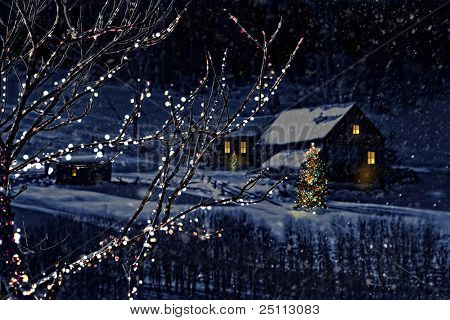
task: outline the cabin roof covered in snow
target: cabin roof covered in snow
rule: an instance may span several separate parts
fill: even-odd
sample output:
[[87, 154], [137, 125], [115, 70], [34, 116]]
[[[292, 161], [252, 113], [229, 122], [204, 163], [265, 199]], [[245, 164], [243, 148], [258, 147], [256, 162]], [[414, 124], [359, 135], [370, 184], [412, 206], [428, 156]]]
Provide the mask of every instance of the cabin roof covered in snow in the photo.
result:
[[[275, 117], [271, 115], [265, 116], [256, 116], [252, 121], [248, 121], [244, 126], [228, 135], [226, 137], [247, 137], [260, 136], [264, 133], [267, 128], [275, 119]], [[246, 119], [249, 119], [245, 117], [238, 117], [232, 126], [233, 129], [236, 124], [243, 124]]]
[[81, 163], [98, 163], [107, 161], [110, 158], [106, 157], [97, 157], [96, 154], [83, 154], [81, 155], [74, 155], [69, 158], [71, 159], [69, 159], [65, 157], [61, 157], [58, 161], [58, 162], [63, 163], [70, 163], [74, 164]]
[[313, 108], [303, 108], [284, 111], [280, 113], [262, 136], [262, 141], [267, 144], [284, 144], [295, 143], [320, 139], [324, 138], [332, 129], [354, 105], [353, 103], [342, 104], [324, 105]]

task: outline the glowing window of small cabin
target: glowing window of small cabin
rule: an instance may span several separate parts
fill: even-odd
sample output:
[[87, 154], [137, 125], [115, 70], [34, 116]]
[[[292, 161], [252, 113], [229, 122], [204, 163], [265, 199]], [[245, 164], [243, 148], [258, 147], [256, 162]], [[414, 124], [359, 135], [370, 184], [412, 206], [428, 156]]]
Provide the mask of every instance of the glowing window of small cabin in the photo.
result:
[[371, 151], [368, 151], [368, 158], [367, 163], [372, 165], [375, 164], [375, 152]]
[[229, 141], [225, 141], [224, 146], [224, 152], [228, 154], [231, 153], [231, 142]]
[[72, 177], [76, 177], [77, 175], [77, 169], [76, 168], [72, 168]]
[[354, 124], [352, 127], [352, 133], [355, 135], [359, 135], [360, 133], [360, 126], [358, 124]]
[[247, 142], [245, 141], [241, 141], [240, 144], [240, 153], [242, 154], [246, 154], [247, 152]]

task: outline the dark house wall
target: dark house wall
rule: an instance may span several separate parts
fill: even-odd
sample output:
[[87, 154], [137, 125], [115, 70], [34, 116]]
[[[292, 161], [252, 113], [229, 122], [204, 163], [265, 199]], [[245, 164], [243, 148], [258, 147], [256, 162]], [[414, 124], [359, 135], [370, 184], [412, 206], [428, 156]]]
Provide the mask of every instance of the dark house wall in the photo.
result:
[[[377, 128], [364, 114], [358, 107], [353, 107], [344, 117], [329, 133], [323, 141], [323, 145], [321, 153], [322, 158], [326, 164], [329, 180], [340, 182], [352, 182], [364, 185], [364, 184], [385, 183], [383, 178], [385, 163], [384, 157], [385, 153], [384, 144], [385, 140], [382, 134]], [[368, 151], [375, 152], [375, 164], [368, 164]], [[359, 125], [359, 134], [353, 134], [353, 125]]]

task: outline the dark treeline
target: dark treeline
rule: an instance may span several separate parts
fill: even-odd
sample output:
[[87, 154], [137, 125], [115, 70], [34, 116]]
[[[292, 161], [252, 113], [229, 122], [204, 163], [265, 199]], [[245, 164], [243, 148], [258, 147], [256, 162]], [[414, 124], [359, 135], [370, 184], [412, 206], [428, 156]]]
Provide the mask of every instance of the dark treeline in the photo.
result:
[[[259, 0], [220, 1], [196, 0], [176, 31], [167, 41], [138, 58], [141, 63], [131, 64], [130, 69], [139, 69], [138, 74], [151, 80], [157, 85], [166, 86], [170, 84], [185, 90], [192, 88], [192, 83], [196, 83], [203, 69], [205, 54], [210, 51], [219, 63], [224, 49], [229, 48], [230, 80], [238, 85], [252, 76], [259, 69], [258, 51], [254, 43], [248, 40], [229, 19], [227, 12], [231, 12], [255, 37], [260, 37], [260, 31], [273, 32], [281, 16], [284, 24], [270, 57], [276, 68], [280, 68], [301, 35], [305, 39], [300, 55], [296, 58], [288, 75], [291, 82], [298, 84], [299, 88], [290, 94], [289, 104], [304, 106], [323, 103], [358, 101], [371, 110], [385, 111], [398, 106], [406, 107], [426, 105], [426, 99], [448, 92], [449, 71], [448, 30], [449, 26], [448, 7], [432, 12], [444, 4], [444, 0], [423, 1], [419, 0], [398, 1], [348, 0], [333, 1], [327, 0], [283, 0], [279, 1]], [[350, 68], [357, 61], [362, 62]], [[395, 36], [393, 41], [384, 44]]]
[[[399, 219], [363, 219], [352, 221], [336, 218], [329, 220], [329, 226], [301, 219], [286, 221], [282, 237], [276, 237], [267, 226], [256, 224], [245, 216], [230, 216], [218, 214], [197, 223], [213, 230], [224, 228], [222, 235], [205, 241], [191, 235], [193, 231], [200, 231], [193, 227], [188, 233], [176, 232], [171, 236], [160, 236], [157, 244], [133, 281], [144, 281], [139, 287], [138, 298], [147, 299], [167, 297], [185, 299], [441, 299], [450, 295], [450, 279], [448, 249], [437, 229], [430, 224], [409, 224]], [[113, 262], [110, 258], [99, 265], [72, 276], [59, 293], [57, 298], [103, 299], [108, 298], [127, 299], [128, 285], [121, 263]], [[68, 237], [64, 242], [34, 256], [32, 263], [34, 272], [41, 270], [57, 258], [65, 256], [104, 229], [61, 219], [57, 221], [49, 220], [44, 227], [58, 232], [47, 233], [50, 238], [44, 242], [49, 244]], [[28, 233], [34, 237], [28, 243], [34, 243], [47, 232], [42, 228]], [[86, 251], [85, 247], [65, 259], [70, 260]], [[104, 238], [104, 234], [86, 246], [91, 248]]]
[[[289, 80], [299, 86], [289, 92], [287, 106], [308, 106], [318, 104], [357, 101], [366, 108], [376, 111], [385, 111], [397, 108], [429, 108], [430, 100], [448, 94], [450, 55], [448, 48], [449, 8], [445, 0], [333, 0], [194, 0], [172, 35], [159, 45], [139, 53], [126, 69], [117, 75], [123, 80], [130, 81], [140, 78], [151, 81], [154, 86], [163, 88], [171, 86], [184, 91], [192, 90], [204, 72], [205, 56], [209, 51], [219, 64], [225, 49], [229, 49], [229, 80], [236, 85], [244, 83], [258, 71], [260, 54], [254, 43], [247, 39], [229, 19], [228, 13], [232, 13], [247, 30], [260, 39], [262, 29], [271, 34], [282, 16], [283, 26], [270, 56], [275, 68], [280, 68], [300, 37], [305, 39], [301, 51], [288, 74]], [[86, 25], [95, 21], [91, 15], [98, 14], [103, 2], [84, 0], [74, 4], [69, 15], [76, 15], [82, 11], [82, 23]], [[51, 6], [38, 18], [44, 30], [51, 23], [55, 8]], [[175, 0], [172, 13], [161, 23], [161, 27], [186, 5], [187, 1]], [[99, 62], [99, 67], [105, 69], [117, 57], [111, 56], [109, 60]], [[5, 19], [8, 12], [6, 4], [0, 4], [0, 17]], [[163, 0], [160, 8], [165, 8], [170, 1]], [[76, 52], [70, 52], [76, 60]]]

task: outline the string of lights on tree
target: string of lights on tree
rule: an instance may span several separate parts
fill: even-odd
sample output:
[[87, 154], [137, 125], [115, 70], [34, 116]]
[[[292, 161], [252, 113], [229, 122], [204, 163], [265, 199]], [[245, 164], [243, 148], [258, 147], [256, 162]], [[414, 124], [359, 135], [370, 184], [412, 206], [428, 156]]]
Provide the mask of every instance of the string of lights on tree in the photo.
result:
[[[264, 201], [285, 178], [279, 180], [257, 199], [247, 199], [248, 191], [254, 187], [266, 173], [268, 169], [264, 169], [259, 175], [248, 180], [237, 193], [228, 197], [210, 198], [179, 212], [171, 213], [176, 199], [188, 188], [202, 159], [216, 143], [225, 136], [242, 128], [252, 121], [268, 103], [270, 96], [274, 95], [298, 51], [302, 41], [298, 42], [278, 76], [273, 69], [269, 69], [272, 65], [267, 59], [269, 46], [275, 38], [282, 23], [267, 41], [264, 32], [262, 41], [249, 37], [258, 43], [262, 51], [262, 67], [257, 80], [234, 112], [229, 109], [229, 89], [226, 83], [226, 60], [227, 52], [225, 51], [220, 71], [216, 73], [212, 58], [208, 55], [206, 61], [206, 76], [199, 82], [199, 86], [186, 97], [181, 97], [178, 102], [168, 90], [163, 93], [166, 98], [164, 105], [170, 116], [164, 123], [161, 128], [153, 133], [137, 138], [127, 134], [128, 128], [139, 116], [145, 100], [151, 98], [150, 82], [146, 81], [144, 91], [136, 94], [130, 101], [133, 111], [124, 117], [122, 125], [117, 134], [105, 134], [103, 140], [81, 145], [68, 144], [66, 148], [48, 152], [42, 150], [32, 155], [23, 155], [20, 163], [15, 158], [8, 169], [9, 173], [17, 175], [32, 168], [40, 169], [44, 163], [59, 161], [63, 157], [70, 162], [73, 154], [81, 150], [92, 150], [96, 158], [103, 158], [105, 147], [115, 151], [115, 155], [106, 161], [112, 161], [123, 152], [120, 148], [156, 140], [165, 151], [156, 175], [150, 182], [147, 190], [139, 206], [123, 229], [121, 235], [101, 244], [101, 248], [76, 261], [57, 268], [49, 274], [31, 280], [21, 274], [15, 275], [11, 279], [18, 282], [13, 291], [19, 290], [25, 295], [35, 295], [37, 289], [45, 286], [47, 293], [42, 298], [50, 296], [63, 282], [66, 276], [96, 265], [109, 256], [117, 262], [121, 260], [117, 252], [120, 248], [140, 246], [141, 252], [130, 265], [128, 278], [130, 285], [129, 297], [134, 298], [138, 291], [132, 277], [155, 244], [159, 235], [169, 236], [178, 230], [182, 233], [183, 225], [179, 220], [198, 210], [210, 210], [215, 206], [234, 203], [244, 206]], [[150, 40], [146, 37], [143, 41], [136, 41], [133, 47], [126, 50], [119, 64], [104, 76], [89, 84], [84, 84], [85, 88], [66, 101], [67, 105], [64, 112], [83, 96], [90, 96], [84, 113], [78, 116], [70, 115], [64, 118], [63, 108], [51, 116], [49, 121], [44, 120], [46, 113], [57, 105], [61, 90], [65, 90], [87, 66], [88, 62], [69, 70], [66, 77], [54, 83], [55, 89], [46, 91], [27, 108], [23, 103], [12, 109], [12, 120], [19, 115], [38, 114], [38, 124], [25, 131], [14, 143], [16, 157], [26, 142], [40, 132], [52, 130], [77, 122], [81, 122], [91, 111], [95, 100], [99, 95], [98, 89], [119, 70], [123, 67], [128, 60], [127, 54]], [[132, 227], [157, 191], [158, 196], [147, 226], [135, 235], [129, 235]], [[19, 100], [27, 97], [35, 79], [40, 82], [45, 75], [45, 71], [41, 71], [34, 77], [27, 77], [20, 95]], [[171, 32], [180, 18], [179, 14], [174, 22], [164, 31], [154, 36], [159, 39]], [[220, 236], [221, 231], [209, 232], [193, 235], [207, 239], [214, 235]], [[252, 108], [242, 121], [235, 122], [251, 104]], [[194, 108], [200, 104], [201, 109], [200, 118], [194, 118]], [[236, 23], [243, 33], [250, 35], [238, 22], [237, 18], [230, 16], [231, 20]], [[209, 90], [211, 94], [204, 94], [204, 90]], [[176, 180], [176, 188], [170, 190]]]
[[[33, 166], [39, 170], [46, 161], [39, 158], [48, 145], [43, 145], [38, 152], [30, 156], [26, 154], [22, 156], [23, 161], [20, 165], [17, 160], [26, 144], [39, 133], [59, 129], [76, 121], [80, 122], [92, 109], [94, 98], [98, 97], [98, 89], [119, 70], [125, 65], [132, 50], [147, 47], [158, 43], [170, 35], [187, 7], [161, 32], [152, 33], [155, 16], [161, 14], [148, 4], [144, 10], [138, 6], [138, 1], [126, 6], [124, 14], [127, 18], [123, 19], [119, 25], [111, 26], [117, 22], [112, 18], [104, 19], [108, 13], [115, 16], [124, 3], [106, 2], [98, 19], [91, 29], [84, 27], [83, 33], [71, 26], [66, 34], [56, 27], [64, 20], [70, 27], [70, 17], [58, 14], [65, 9], [66, 3], [55, 2], [56, 12], [53, 25], [43, 34], [35, 30], [41, 28], [37, 19], [26, 20], [25, 13], [31, 16], [37, 15], [46, 7], [43, 2], [29, 1], [23, 9], [18, 3], [11, 3], [11, 19], [18, 18], [17, 22], [2, 39], [2, 45], [0, 67], [1, 113], [0, 122], [1, 134], [6, 137], [2, 140], [1, 151], [2, 160], [1, 167], [2, 180], [1, 193], [0, 240], [2, 277], [6, 278], [6, 284], [10, 286], [11, 296], [19, 295], [22, 291], [26, 294], [32, 292], [28, 287], [28, 277], [24, 271], [24, 263], [19, 249], [20, 229], [14, 230], [14, 214], [9, 203], [19, 194], [11, 195], [9, 175], [15, 173], [16, 178], [20, 170], [27, 171]], [[48, 82], [62, 66], [70, 49], [86, 40], [92, 40], [90, 48], [85, 56], [81, 51], [77, 53], [80, 59], [76, 65], [68, 68], [67, 75], [54, 83], [51, 90]], [[111, 67], [107, 74], [92, 83], [87, 76], [96, 60], [112, 52], [119, 58], [115, 67]], [[16, 103], [11, 109], [8, 104], [8, 82], [14, 78], [19, 80], [20, 85]], [[70, 109], [85, 96], [89, 96], [84, 112], [77, 115]], [[48, 161], [54, 160], [63, 155], [70, 161], [70, 149], [61, 155], [61, 151], [46, 155]], [[27, 35], [19, 46], [15, 46], [16, 34], [21, 32], [22, 27], [26, 29]], [[114, 34], [105, 46], [99, 47], [98, 51], [91, 50], [96, 42]], [[102, 156], [102, 145], [94, 147], [97, 156]], [[25, 70], [24, 81], [17, 71], [20, 65]], [[30, 127], [22, 133], [20, 138], [16, 138], [21, 127]], [[32, 125], [23, 126], [24, 119], [31, 119]], [[44, 52], [49, 52], [47, 56], [40, 56]], [[69, 90], [73, 90], [71, 94], [65, 95]], [[33, 98], [36, 99], [31, 103], [27, 102]], [[44, 84], [46, 89], [42, 91]], [[139, 12], [139, 16], [134, 15]]]
[[311, 210], [314, 214], [316, 209], [326, 207], [327, 183], [324, 166], [319, 154], [320, 150], [312, 143], [305, 155], [306, 159], [302, 164], [298, 183], [297, 208]]

